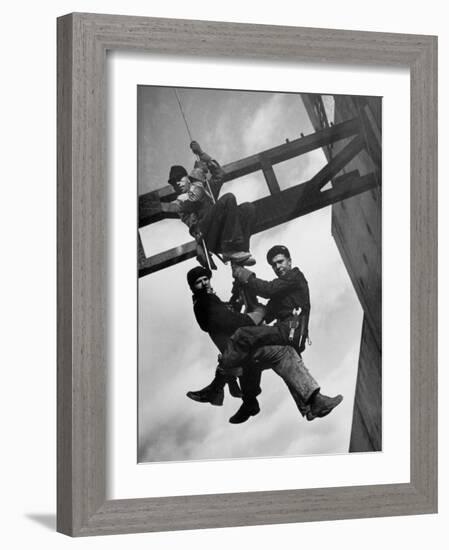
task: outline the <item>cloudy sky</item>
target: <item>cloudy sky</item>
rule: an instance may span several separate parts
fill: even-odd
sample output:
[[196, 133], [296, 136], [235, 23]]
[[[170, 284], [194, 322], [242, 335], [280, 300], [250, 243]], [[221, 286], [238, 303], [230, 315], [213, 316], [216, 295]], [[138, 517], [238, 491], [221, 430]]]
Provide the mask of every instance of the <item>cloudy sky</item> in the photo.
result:
[[[326, 395], [344, 394], [344, 402], [328, 417], [310, 422], [302, 419], [283, 381], [271, 369], [262, 374], [261, 413], [242, 425], [232, 425], [227, 420], [242, 403], [226, 394], [223, 408], [191, 401], [185, 395], [187, 391], [199, 389], [209, 383], [214, 374], [218, 351], [207, 335], [198, 328], [193, 314], [191, 294], [186, 282], [185, 273], [197, 263], [193, 259], [139, 279], [139, 319], [138, 462], [199, 460], [343, 453], [348, 451], [362, 320], [362, 310], [331, 234], [331, 211], [330, 207], [253, 236], [250, 249], [258, 262], [254, 269], [261, 278], [271, 280], [275, 276], [265, 260], [266, 251], [275, 244], [285, 244], [291, 251], [293, 261], [304, 273], [309, 283], [312, 307], [310, 325], [311, 346], [302, 354], [304, 361]], [[312, 132], [312, 128], [299, 95], [293, 94], [185, 89], [177, 89], [192, 135], [204, 149], [223, 165]], [[139, 194], [165, 186], [170, 166], [179, 163], [190, 169], [195, 161], [189, 149], [189, 138], [173, 89], [157, 87], [139, 87]], [[178, 220], [165, 220], [140, 230], [147, 257], [190, 240], [186, 226]], [[309, 179], [325, 164], [325, 158], [320, 150], [275, 166], [275, 173], [283, 189]], [[239, 203], [268, 195], [268, 189], [261, 172], [225, 184], [221, 192], [234, 192]], [[232, 281], [229, 267], [220, 264], [212, 279], [213, 287], [220, 298], [228, 300]], [[332, 104], [330, 97], [326, 105], [330, 109]]]

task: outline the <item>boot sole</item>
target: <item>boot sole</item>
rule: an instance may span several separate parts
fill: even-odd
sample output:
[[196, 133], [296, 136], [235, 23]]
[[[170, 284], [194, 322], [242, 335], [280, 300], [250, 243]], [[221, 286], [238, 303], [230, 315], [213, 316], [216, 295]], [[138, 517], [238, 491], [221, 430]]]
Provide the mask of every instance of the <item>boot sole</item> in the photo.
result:
[[253, 258], [249, 258], [245, 259], [237, 260], [231, 259], [231, 263], [232, 263], [239, 266], [248, 266], [248, 267], [256, 265], [256, 260]]
[[215, 406], [222, 406], [223, 404], [224, 399], [216, 401], [211, 401], [206, 399], [202, 399], [199, 397], [192, 394], [191, 392], [187, 392], [186, 396], [192, 400], [201, 403], [208, 403]]
[[227, 262], [231, 262], [231, 264], [239, 265], [242, 266], [242, 265], [251, 266], [256, 264], [256, 262], [255, 258], [250, 255], [252, 254], [249, 254], [245, 257], [236, 258], [231, 256], [223, 255], [223, 261], [227, 263]]
[[252, 412], [249, 413], [248, 417], [247, 417], [244, 419], [235, 421], [234, 419], [233, 421], [234, 416], [229, 419], [229, 423], [234, 424], [238, 424], [246, 422], [250, 418], [253, 416], [255, 416], [260, 413], [260, 408], [259, 410]]

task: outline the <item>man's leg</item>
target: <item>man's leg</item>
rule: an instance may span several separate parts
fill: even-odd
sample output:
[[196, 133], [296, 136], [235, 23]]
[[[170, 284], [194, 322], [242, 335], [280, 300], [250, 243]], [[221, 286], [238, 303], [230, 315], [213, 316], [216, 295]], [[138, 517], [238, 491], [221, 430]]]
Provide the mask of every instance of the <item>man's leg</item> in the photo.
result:
[[242, 230], [240, 222], [240, 217], [238, 213], [238, 207], [234, 194], [228, 193], [220, 197], [200, 223], [200, 229], [203, 234], [209, 250], [216, 252], [243, 251], [244, 244]]
[[257, 348], [262, 346], [279, 345], [285, 344], [283, 337], [278, 328], [269, 326], [250, 326], [237, 329], [230, 339], [222, 355], [219, 368], [222, 373], [241, 375], [241, 365], [245, 364], [253, 351]]
[[265, 346], [258, 348], [252, 356], [252, 358], [256, 365], [261, 365], [261, 369], [268, 368], [272, 368], [285, 382], [302, 416], [306, 416], [310, 409], [309, 401], [320, 391], [320, 386], [307, 369], [302, 359], [294, 349], [290, 346], [285, 346], [275, 345], [273, 346]]
[[238, 211], [242, 233], [244, 250], [249, 252], [250, 246], [250, 239], [253, 233], [256, 216], [256, 211], [255, 207], [252, 203], [246, 202], [238, 206]]
[[252, 399], [257, 397], [261, 392], [260, 382], [261, 380], [261, 368], [256, 368], [252, 365], [247, 368], [243, 368], [243, 374], [239, 378], [240, 387], [242, 392], [243, 399]]
[[235, 424], [239, 424], [245, 422], [252, 416], [254, 416], [260, 412], [260, 408], [257, 397], [261, 392], [260, 384], [261, 376], [261, 369], [257, 366], [252, 364], [243, 369], [243, 375], [239, 379], [242, 392], [243, 403], [238, 410], [229, 420], [230, 423]]
[[262, 362], [266, 367], [270, 367], [282, 377], [287, 385], [302, 415], [306, 417], [309, 421], [327, 416], [332, 410], [342, 402], [343, 398], [341, 395], [330, 397], [322, 394], [319, 386], [306, 367], [300, 355], [291, 346], [265, 346], [257, 350], [253, 356], [254, 360]]

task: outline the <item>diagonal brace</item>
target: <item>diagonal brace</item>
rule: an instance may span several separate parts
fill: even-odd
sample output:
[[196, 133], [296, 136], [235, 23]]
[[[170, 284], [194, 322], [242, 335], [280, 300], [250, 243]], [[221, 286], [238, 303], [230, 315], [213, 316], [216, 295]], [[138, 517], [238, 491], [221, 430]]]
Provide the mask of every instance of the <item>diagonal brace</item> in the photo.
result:
[[330, 181], [337, 176], [338, 173], [364, 148], [365, 144], [362, 136], [359, 135], [353, 139], [329, 161], [327, 165], [322, 168], [307, 184], [309, 192], [314, 190], [319, 191]]

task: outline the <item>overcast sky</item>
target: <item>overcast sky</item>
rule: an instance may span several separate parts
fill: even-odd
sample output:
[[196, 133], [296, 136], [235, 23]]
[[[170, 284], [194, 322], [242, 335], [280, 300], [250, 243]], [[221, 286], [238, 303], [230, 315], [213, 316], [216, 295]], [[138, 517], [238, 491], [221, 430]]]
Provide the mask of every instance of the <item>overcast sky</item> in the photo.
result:
[[[272, 280], [274, 274], [265, 259], [266, 251], [275, 244], [283, 244], [290, 249], [293, 261], [303, 272], [309, 283], [312, 304], [310, 326], [311, 345], [303, 354], [304, 361], [326, 395], [344, 394], [344, 402], [328, 417], [310, 422], [302, 419], [283, 381], [271, 370], [262, 374], [261, 413], [241, 425], [231, 425], [227, 420], [242, 403], [226, 394], [223, 408], [198, 403], [186, 398], [186, 391], [200, 389], [213, 379], [218, 352], [208, 335], [200, 330], [193, 315], [191, 293], [186, 282], [186, 272], [197, 264], [193, 259], [139, 279], [139, 447], [139, 462], [346, 453], [349, 443], [362, 321], [362, 310], [331, 234], [331, 207], [321, 210], [251, 237], [251, 250], [258, 262], [254, 269], [261, 278]], [[223, 165], [312, 132], [312, 128], [299, 95], [294, 94], [177, 89], [193, 137], [204, 149]], [[166, 186], [170, 165], [180, 164], [191, 170], [194, 160], [189, 148], [189, 138], [173, 88], [141, 87], [139, 94], [139, 194]], [[165, 220], [140, 230], [147, 256], [191, 240], [186, 226], [179, 220]], [[309, 179], [325, 164], [322, 151], [316, 151], [273, 167], [282, 189]], [[225, 184], [221, 192], [234, 192], [239, 203], [268, 195], [268, 189], [261, 172]], [[220, 265], [212, 280], [212, 285], [218, 296], [224, 300], [229, 298], [232, 280], [229, 267]], [[326, 105], [331, 108], [330, 97]]]

